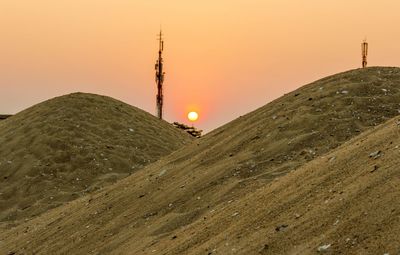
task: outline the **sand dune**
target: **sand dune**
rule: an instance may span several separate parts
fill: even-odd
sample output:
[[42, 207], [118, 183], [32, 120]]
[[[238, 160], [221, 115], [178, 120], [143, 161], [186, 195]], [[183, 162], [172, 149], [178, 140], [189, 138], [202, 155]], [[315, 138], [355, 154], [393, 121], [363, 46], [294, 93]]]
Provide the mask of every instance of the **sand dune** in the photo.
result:
[[0, 233], [0, 239], [4, 252], [43, 254], [282, 254], [316, 254], [318, 249], [329, 254], [395, 254], [400, 247], [396, 234], [399, 229], [398, 205], [394, 201], [399, 201], [398, 178], [400, 131], [398, 116], [400, 107], [400, 68], [369, 68], [350, 71], [322, 79], [286, 95], [210, 133], [198, 140], [123, 179], [115, 184], [47, 212], [10, 230]]
[[158, 119], [143, 111], [113, 99], [106, 97], [88, 94], [76, 93], [47, 101], [26, 110], [18, 114], [0, 122], [0, 220], [3, 224], [32, 217], [48, 209], [62, 204], [117, 180], [123, 178], [179, 148], [192, 140], [187, 134]]

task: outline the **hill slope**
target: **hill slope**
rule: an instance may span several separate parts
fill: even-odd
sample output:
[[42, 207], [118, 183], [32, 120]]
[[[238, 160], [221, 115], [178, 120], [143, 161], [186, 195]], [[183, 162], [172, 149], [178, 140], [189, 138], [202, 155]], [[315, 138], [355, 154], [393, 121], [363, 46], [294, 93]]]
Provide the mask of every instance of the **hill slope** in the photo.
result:
[[187, 134], [158, 119], [143, 111], [116, 100], [107, 97], [88, 94], [77, 93], [56, 98], [34, 106], [18, 114], [0, 122], [0, 221], [10, 221], [28, 218], [78, 197], [88, 192], [127, 176], [148, 164], [174, 151], [192, 140]]
[[[326, 155], [307, 163], [297, 170], [235, 201], [223, 203], [204, 213], [203, 217], [196, 220], [186, 227], [178, 229], [171, 235], [154, 238], [144, 253], [149, 254], [154, 250], [162, 254], [315, 254], [319, 251], [325, 254], [398, 254], [400, 247], [400, 128], [400, 118], [396, 117], [388, 122], [353, 139]], [[117, 251], [139, 251], [136, 246], [138, 242], [133, 241], [117, 247]], [[158, 224], [148, 222], [146, 227], [156, 229]]]
[[[280, 207], [280, 193], [274, 192], [264, 201], [258, 192], [282, 181], [281, 189], [293, 185], [278, 178], [296, 170], [311, 161], [318, 161], [329, 152], [363, 132], [399, 114], [400, 92], [400, 68], [369, 68], [361, 70], [355, 70], [329, 77], [303, 87], [270, 103], [265, 106], [214, 131], [197, 141], [111, 186], [51, 211], [18, 227], [0, 234], [0, 241], [4, 242], [5, 251], [26, 251], [45, 254], [69, 252], [76, 254], [121, 252], [138, 254], [172, 254], [202, 254], [206, 253], [217, 254], [244, 253], [245, 249], [252, 251], [260, 248], [262, 237], [258, 240], [249, 233], [262, 227], [249, 224], [254, 219], [274, 222], [275, 218], [290, 209], [290, 204]], [[279, 239], [265, 242], [274, 251], [278, 251], [280, 243]], [[318, 187], [319, 179], [306, 179], [296, 179], [299, 184], [311, 182]], [[297, 202], [304, 206], [307, 197], [300, 196]], [[244, 244], [253, 239], [258, 241], [246, 248]], [[308, 235], [307, 240], [312, 250], [314, 244]], [[253, 199], [258, 199], [255, 208], [251, 205]], [[297, 190], [288, 189], [294, 196]], [[299, 194], [305, 194], [299, 187]], [[282, 192], [282, 200], [287, 195]], [[299, 214], [304, 214], [299, 206]], [[265, 240], [273, 239], [265, 235]], [[267, 189], [263, 193], [269, 194]], [[233, 246], [237, 242], [240, 246]]]

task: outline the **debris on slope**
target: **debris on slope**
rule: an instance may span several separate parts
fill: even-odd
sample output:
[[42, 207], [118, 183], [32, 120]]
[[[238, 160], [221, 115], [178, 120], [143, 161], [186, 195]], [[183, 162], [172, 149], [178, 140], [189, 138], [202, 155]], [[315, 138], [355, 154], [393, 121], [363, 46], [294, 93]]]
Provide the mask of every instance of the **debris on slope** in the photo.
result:
[[194, 127], [193, 126], [191, 127], [181, 123], [175, 122], [173, 124], [174, 127], [181, 129], [185, 131], [194, 137], [199, 138], [201, 138], [202, 130], [198, 130]]

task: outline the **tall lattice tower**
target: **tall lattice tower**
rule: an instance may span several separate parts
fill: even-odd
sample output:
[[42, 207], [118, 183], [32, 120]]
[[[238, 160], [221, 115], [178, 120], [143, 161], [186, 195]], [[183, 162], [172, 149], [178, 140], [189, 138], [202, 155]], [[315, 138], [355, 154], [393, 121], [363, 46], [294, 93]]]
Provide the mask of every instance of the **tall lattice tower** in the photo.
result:
[[361, 45], [362, 51], [362, 67], [365, 68], [367, 67], [367, 62], [368, 48], [368, 44], [366, 40], [366, 38]]
[[156, 99], [157, 115], [158, 118], [161, 119], [163, 118], [163, 85], [165, 73], [163, 70], [163, 60], [162, 55], [164, 48], [164, 44], [162, 31], [160, 29], [159, 40], [159, 54], [158, 59], [155, 66], [156, 73], [157, 93]]

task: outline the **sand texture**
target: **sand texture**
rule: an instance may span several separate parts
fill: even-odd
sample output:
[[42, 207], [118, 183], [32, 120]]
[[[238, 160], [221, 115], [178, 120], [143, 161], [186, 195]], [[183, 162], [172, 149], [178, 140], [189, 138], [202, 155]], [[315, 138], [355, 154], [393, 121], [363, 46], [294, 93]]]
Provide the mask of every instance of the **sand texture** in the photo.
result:
[[50, 100], [30, 108], [18, 114], [0, 122], [0, 220], [3, 226], [38, 215], [42, 212], [93, 191], [127, 176], [179, 148], [192, 140], [186, 133], [181, 131], [141, 110], [116, 100], [106, 97], [88, 94], [76, 93]]
[[354, 70], [328, 77], [305, 86], [221, 127], [177, 151], [109, 186], [47, 212], [0, 234], [0, 251], [24, 254], [318, 254], [397, 254], [400, 250], [399, 232], [400, 228], [400, 171], [400, 120], [399, 116], [400, 104], [400, 68], [374, 68]]

